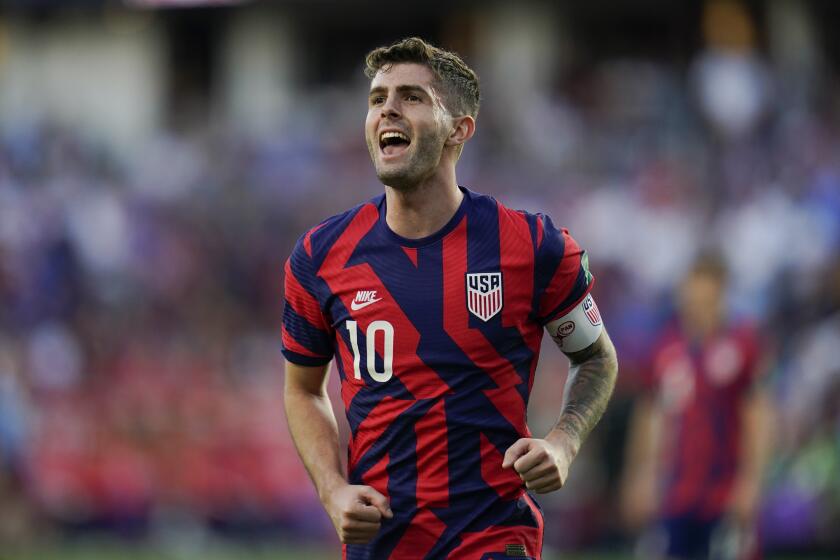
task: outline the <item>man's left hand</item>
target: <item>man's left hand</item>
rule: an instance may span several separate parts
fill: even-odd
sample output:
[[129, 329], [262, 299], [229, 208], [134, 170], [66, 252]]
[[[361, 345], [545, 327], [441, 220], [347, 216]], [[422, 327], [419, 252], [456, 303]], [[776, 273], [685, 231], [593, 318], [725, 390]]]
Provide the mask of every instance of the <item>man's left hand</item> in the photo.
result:
[[543, 439], [521, 438], [508, 448], [504, 456], [502, 467], [507, 468], [513, 467], [525, 484], [528, 489], [536, 493], [546, 493], [556, 491], [564, 485], [567, 478], [570, 465], [574, 455], [568, 447], [563, 445], [555, 445]]

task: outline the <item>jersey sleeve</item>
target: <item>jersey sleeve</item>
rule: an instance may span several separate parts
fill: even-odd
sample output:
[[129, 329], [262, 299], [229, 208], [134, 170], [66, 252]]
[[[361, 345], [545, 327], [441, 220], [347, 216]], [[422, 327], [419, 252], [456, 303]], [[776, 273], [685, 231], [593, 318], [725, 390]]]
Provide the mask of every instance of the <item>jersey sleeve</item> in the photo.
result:
[[587, 253], [582, 249], [565, 228], [557, 229], [548, 216], [538, 215], [537, 226], [537, 243], [535, 280], [537, 297], [535, 313], [542, 326], [568, 313], [586, 297], [594, 283], [594, 278], [589, 270]]
[[746, 391], [750, 391], [765, 384], [768, 380], [768, 376], [765, 370], [765, 364], [763, 360], [765, 350], [760, 343], [760, 337], [756, 328], [751, 325], [743, 325], [737, 331], [737, 338], [741, 352], [744, 356], [742, 370], [740, 375], [741, 383]]
[[330, 320], [324, 313], [317, 297], [316, 280], [311, 257], [307, 251], [303, 238], [296, 246], [285, 265], [284, 296], [284, 304], [282, 331], [283, 354], [289, 362], [304, 366], [319, 366], [327, 363], [333, 358], [333, 341], [334, 335]]

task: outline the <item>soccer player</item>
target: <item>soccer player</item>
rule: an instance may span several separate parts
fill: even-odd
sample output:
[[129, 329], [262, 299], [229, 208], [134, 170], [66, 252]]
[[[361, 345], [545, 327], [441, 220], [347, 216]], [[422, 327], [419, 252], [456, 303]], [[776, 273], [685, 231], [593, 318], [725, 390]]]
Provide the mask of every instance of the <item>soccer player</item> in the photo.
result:
[[641, 555], [647, 559], [755, 558], [758, 552], [754, 523], [760, 495], [761, 476], [768, 450], [769, 400], [761, 379], [763, 361], [756, 334], [749, 326], [730, 322], [725, 311], [726, 269], [720, 257], [705, 254], [696, 260], [678, 289], [678, 322], [666, 331], [654, 354], [645, 393], [636, 405], [628, 440], [628, 460], [624, 479], [623, 506], [627, 520], [637, 529], [656, 521]]
[[[556, 228], [548, 217], [510, 210], [492, 198], [457, 185], [455, 167], [464, 145], [474, 135], [480, 98], [477, 76], [458, 56], [413, 37], [368, 53], [366, 73], [371, 79], [364, 135], [384, 194], [319, 224], [300, 239], [286, 265], [283, 340], [286, 360], [285, 409], [293, 439], [343, 545], [344, 557], [352, 560], [541, 558], [544, 521], [540, 510], [530, 494], [555, 491], [564, 485], [571, 461], [605, 409], [617, 372], [616, 356], [590, 292], [593, 282], [586, 255], [566, 230]], [[526, 423], [526, 410], [544, 327], [573, 363], [557, 424], [543, 439], [532, 438]], [[351, 431], [346, 477], [341, 469], [336, 422], [324, 387], [329, 363], [334, 357], [341, 380], [341, 393]]]

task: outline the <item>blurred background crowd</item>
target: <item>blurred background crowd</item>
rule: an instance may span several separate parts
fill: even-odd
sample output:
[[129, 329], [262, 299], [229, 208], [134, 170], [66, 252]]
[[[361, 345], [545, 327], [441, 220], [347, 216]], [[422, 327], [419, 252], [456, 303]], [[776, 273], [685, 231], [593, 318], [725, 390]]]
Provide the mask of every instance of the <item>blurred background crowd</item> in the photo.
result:
[[[238, 3], [11, 0], [0, 5], [0, 546], [21, 546], [49, 536], [104, 534], [184, 543], [222, 536], [337, 543], [286, 432], [282, 406], [282, 357], [279, 352], [283, 262], [300, 234], [323, 219], [381, 192], [362, 139], [367, 83], [361, 70], [368, 49], [413, 34], [460, 52], [482, 77], [483, 103], [476, 133], [459, 165], [460, 184], [495, 196], [510, 207], [548, 213], [589, 250], [597, 298], [619, 352], [622, 370], [613, 404], [578, 460], [567, 489], [542, 501], [548, 516], [546, 545], [563, 550], [629, 546], [617, 504], [627, 418], [658, 332], [673, 314], [673, 289], [698, 250], [717, 249], [724, 253], [732, 274], [730, 313], [758, 326], [772, 360], [769, 382], [775, 405], [775, 447], [768, 469], [760, 518], [766, 550], [812, 553], [840, 551], [840, 263], [840, 6], [828, 0], [576, 2], [434, 2], [400, 5], [383, 1]], [[567, 363], [557, 350], [545, 347], [529, 412], [535, 434], [550, 426], [557, 414]]]

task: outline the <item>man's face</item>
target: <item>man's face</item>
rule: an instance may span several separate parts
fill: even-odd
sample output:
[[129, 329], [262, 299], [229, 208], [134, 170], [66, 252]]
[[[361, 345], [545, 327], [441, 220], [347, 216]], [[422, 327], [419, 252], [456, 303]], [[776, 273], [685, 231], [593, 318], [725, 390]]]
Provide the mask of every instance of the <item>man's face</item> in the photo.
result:
[[724, 286], [721, 280], [707, 274], [695, 273], [690, 275], [683, 281], [679, 291], [679, 305], [680, 315], [684, 325], [691, 330], [709, 335], [718, 329], [724, 317]]
[[365, 127], [367, 145], [379, 179], [384, 184], [400, 190], [409, 189], [432, 174], [439, 165], [445, 142], [452, 129], [452, 119], [444, 105], [441, 92], [437, 89], [433, 72], [424, 65], [410, 63], [394, 64], [387, 72], [379, 71], [372, 80], [368, 103], [368, 112]]

